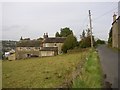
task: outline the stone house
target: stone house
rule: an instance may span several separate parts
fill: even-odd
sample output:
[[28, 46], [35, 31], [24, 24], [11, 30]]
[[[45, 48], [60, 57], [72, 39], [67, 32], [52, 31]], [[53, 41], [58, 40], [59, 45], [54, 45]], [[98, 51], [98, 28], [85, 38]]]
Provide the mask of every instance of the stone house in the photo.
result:
[[38, 40], [20, 40], [16, 45], [16, 54], [15, 52], [16, 56], [15, 54], [17, 60], [18, 59], [23, 59], [27, 58], [35, 56], [33, 57], [39, 57], [40, 55], [41, 44], [43, 44]]
[[115, 13], [113, 16], [112, 30], [112, 47], [115, 48], [119, 48], [120, 50], [120, 45], [119, 47], [120, 43], [120, 16], [117, 18], [116, 19], [117, 15]]
[[59, 37], [48, 37], [48, 36], [47, 32], [46, 35], [44, 32], [43, 40], [29, 40], [31, 39], [27, 40], [26, 39], [22, 40], [19, 40], [21, 41], [17, 42], [16, 46], [15, 57], [17, 59], [23, 59], [33, 57], [39, 57], [54, 56], [62, 53], [62, 50], [61, 49], [64, 42], [65, 38], [61, 37], [57, 38]]

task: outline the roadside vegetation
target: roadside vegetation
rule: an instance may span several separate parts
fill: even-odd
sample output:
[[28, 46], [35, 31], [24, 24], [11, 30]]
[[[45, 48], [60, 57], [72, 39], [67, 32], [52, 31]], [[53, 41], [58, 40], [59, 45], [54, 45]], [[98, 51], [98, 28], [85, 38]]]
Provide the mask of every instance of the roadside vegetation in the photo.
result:
[[87, 56], [86, 61], [83, 67], [82, 67], [80, 75], [73, 81], [73, 86], [71, 87], [76, 88], [103, 88], [103, 78], [101, 66], [99, 60], [98, 54], [95, 50], [91, 50], [89, 53], [88, 58]]

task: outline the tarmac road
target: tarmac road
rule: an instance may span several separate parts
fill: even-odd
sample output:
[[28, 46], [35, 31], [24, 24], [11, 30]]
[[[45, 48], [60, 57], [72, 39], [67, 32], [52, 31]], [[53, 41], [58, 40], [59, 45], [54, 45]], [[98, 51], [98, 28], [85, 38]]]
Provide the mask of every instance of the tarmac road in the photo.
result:
[[107, 45], [100, 45], [100, 47], [99, 45], [97, 49], [99, 54], [101, 65], [102, 65], [103, 73], [106, 74], [107, 77], [106, 77], [105, 81], [109, 82], [113, 85], [110, 87], [114, 88], [118, 88], [118, 51], [117, 50], [113, 50], [113, 49], [107, 47]]

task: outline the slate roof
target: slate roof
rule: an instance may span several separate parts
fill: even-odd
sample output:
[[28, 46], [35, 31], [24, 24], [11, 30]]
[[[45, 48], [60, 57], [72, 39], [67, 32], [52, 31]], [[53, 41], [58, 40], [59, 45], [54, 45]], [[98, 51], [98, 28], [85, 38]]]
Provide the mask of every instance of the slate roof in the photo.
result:
[[58, 51], [58, 47], [42, 47], [40, 51]]
[[44, 43], [64, 43], [64, 42], [66, 38], [64, 37], [54, 37], [56, 38], [52, 37], [54, 38], [45, 38]]
[[40, 47], [42, 44], [43, 43], [39, 40], [22, 40], [16, 43], [16, 47]]

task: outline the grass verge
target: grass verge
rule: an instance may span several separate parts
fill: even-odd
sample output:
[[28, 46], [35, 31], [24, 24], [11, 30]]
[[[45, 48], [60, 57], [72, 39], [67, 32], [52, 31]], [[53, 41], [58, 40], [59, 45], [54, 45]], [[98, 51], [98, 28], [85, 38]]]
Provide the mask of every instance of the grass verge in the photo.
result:
[[2, 89], [2, 60], [0, 58], [0, 90]]
[[81, 73], [73, 82], [72, 88], [102, 88], [103, 84], [103, 80], [102, 73], [101, 65], [99, 60], [98, 53], [93, 49], [94, 50], [91, 49], [87, 58], [86, 57], [86, 61], [84, 65], [81, 70]]

